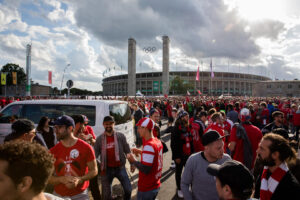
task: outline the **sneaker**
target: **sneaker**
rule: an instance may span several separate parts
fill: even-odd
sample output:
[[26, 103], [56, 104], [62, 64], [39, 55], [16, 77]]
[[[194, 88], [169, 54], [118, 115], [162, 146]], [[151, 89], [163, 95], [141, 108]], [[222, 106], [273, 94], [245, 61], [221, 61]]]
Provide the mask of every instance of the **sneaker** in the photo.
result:
[[177, 194], [179, 198], [183, 198], [183, 194], [181, 190], [179, 190], [178, 189]]
[[174, 161], [172, 161], [170, 167], [171, 169], [175, 169], [176, 166]]

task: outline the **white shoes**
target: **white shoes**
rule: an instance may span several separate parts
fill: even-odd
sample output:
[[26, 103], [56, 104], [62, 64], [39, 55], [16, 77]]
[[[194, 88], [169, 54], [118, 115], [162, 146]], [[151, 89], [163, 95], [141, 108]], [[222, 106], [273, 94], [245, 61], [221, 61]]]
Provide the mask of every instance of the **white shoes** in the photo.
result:
[[175, 169], [176, 166], [175, 165], [174, 159], [171, 163], [170, 167], [171, 169]]
[[177, 194], [179, 198], [183, 198], [183, 194], [181, 190], [179, 190], [178, 189]]

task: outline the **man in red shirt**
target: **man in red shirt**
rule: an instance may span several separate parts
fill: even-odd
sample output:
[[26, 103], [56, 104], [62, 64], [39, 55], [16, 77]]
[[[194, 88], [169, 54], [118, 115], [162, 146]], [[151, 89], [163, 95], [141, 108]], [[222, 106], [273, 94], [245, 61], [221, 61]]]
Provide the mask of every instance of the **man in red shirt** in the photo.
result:
[[49, 183], [54, 185], [55, 194], [61, 197], [67, 197], [72, 199], [76, 199], [84, 200], [89, 199], [88, 193], [87, 189], [89, 185], [89, 180], [96, 176], [98, 171], [97, 168], [95, 156], [93, 148], [88, 144], [82, 140], [75, 137], [73, 133], [75, 125], [73, 119], [69, 116], [65, 115], [60, 117], [54, 122], [57, 138], [60, 142], [52, 148], [50, 150], [56, 160], [54, 164], [55, 170], [55, 175], [50, 178]]
[[[133, 155], [128, 156], [129, 161], [135, 166], [139, 169], [138, 191], [137, 198], [138, 200], [149, 199], [155, 199], [158, 193], [161, 184], [160, 179], [162, 175], [163, 159], [163, 148], [162, 144], [160, 140], [154, 137], [152, 131], [154, 127], [154, 121], [149, 118], [144, 117], [140, 120], [137, 125], [138, 127], [138, 131], [140, 135], [145, 141], [141, 154], [141, 162], [137, 161]], [[137, 149], [133, 149], [134, 152]]]
[[262, 134], [259, 128], [253, 125], [249, 122], [251, 118], [251, 114], [249, 110], [247, 108], [243, 108], [240, 113], [240, 117], [241, 123], [238, 125], [236, 125], [232, 128], [229, 141], [229, 145], [228, 145], [230, 152], [231, 150], [231, 155], [233, 159], [241, 162], [247, 167], [251, 170], [253, 168], [255, 159], [256, 159], [256, 151], [258, 147], [258, 145], [263, 135]]

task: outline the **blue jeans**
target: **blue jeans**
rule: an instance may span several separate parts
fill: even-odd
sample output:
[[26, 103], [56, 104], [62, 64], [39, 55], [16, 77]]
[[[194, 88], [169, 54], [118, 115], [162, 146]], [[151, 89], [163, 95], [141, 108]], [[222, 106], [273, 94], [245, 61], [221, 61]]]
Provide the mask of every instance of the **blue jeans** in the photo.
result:
[[156, 197], [158, 193], [160, 188], [158, 188], [153, 190], [145, 192], [138, 191], [137, 196], [137, 200], [155, 200]]
[[124, 200], [129, 200], [131, 199], [131, 195], [132, 189], [130, 181], [127, 173], [125, 167], [117, 167], [115, 168], [107, 167], [105, 175], [101, 177], [102, 192], [103, 198], [105, 200], [111, 200], [112, 198], [112, 182], [114, 178], [117, 178], [120, 182], [123, 188], [125, 194], [124, 195]]

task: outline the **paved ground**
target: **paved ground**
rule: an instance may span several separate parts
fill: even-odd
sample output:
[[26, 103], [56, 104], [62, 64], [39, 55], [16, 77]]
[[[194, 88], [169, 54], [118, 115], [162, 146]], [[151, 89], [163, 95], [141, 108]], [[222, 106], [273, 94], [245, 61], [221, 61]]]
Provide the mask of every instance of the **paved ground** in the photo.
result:
[[[162, 140], [165, 141], [169, 149], [169, 151], [168, 152], [164, 154], [163, 167], [163, 172], [161, 180], [161, 186], [157, 199], [162, 200], [174, 200], [179, 199], [176, 194], [175, 172], [174, 170], [170, 169], [171, 159], [170, 138], [170, 133], [163, 133], [166, 128], [166, 125], [167, 121], [163, 120], [163, 124], [161, 129], [162, 133]], [[131, 180], [133, 190], [132, 193], [132, 200], [136, 200], [137, 188], [138, 174], [138, 170], [137, 170], [132, 174], [129, 169], [129, 163], [127, 166], [127, 171]], [[116, 195], [116, 199], [122, 199], [122, 192], [123, 194], [122, 188], [118, 180], [114, 178], [113, 185], [113, 194]]]

